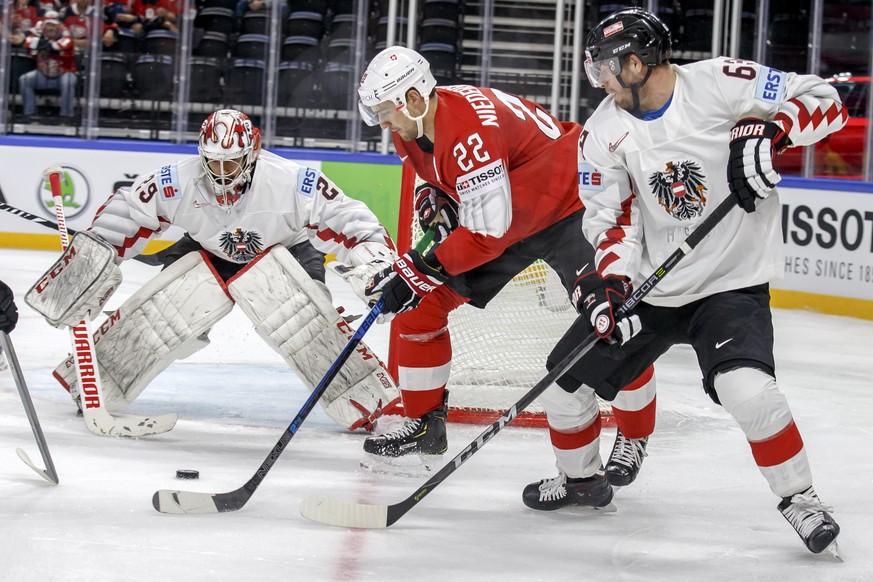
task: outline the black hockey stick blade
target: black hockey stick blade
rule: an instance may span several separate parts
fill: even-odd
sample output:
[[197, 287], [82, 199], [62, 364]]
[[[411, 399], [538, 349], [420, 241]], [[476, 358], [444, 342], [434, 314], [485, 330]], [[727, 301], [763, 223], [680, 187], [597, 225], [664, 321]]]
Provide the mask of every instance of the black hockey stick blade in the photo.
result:
[[152, 500], [154, 508], [161, 513], [178, 514], [216, 513], [235, 511], [240, 509], [246, 504], [316, 404], [381, 312], [384, 305], [384, 299], [379, 298], [320, 382], [313, 391], [301, 409], [287, 428], [255, 474], [239, 489], [226, 493], [206, 493], [171, 490], [160, 490], [154, 493]]
[[[305, 497], [298, 508], [303, 517], [322, 524], [348, 528], [386, 528], [395, 523], [430, 493], [483, 446], [591, 349], [599, 339], [593, 331], [505, 413], [413, 493], [401, 502], [389, 505], [363, 504], [333, 499], [318, 495]], [[653, 289], [663, 277], [709, 233], [736, 205], [734, 197], [730, 196], [719, 205], [660, 267], [633, 292], [619, 309], [620, 313], [627, 313]]]

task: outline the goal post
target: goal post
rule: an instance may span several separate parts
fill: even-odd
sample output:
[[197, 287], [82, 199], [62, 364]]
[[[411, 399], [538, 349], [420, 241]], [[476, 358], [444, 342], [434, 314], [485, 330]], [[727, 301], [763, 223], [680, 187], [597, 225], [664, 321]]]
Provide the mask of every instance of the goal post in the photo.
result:
[[[452, 422], [487, 424], [493, 422], [543, 377], [548, 353], [576, 318], [576, 313], [556, 272], [542, 261], [536, 261], [512, 280], [483, 310], [464, 304], [449, 314], [449, 329], [451, 334], [453, 356], [451, 373], [447, 388], [450, 392], [448, 420]], [[399, 253], [411, 248], [422, 234], [413, 211], [414, 188], [421, 182], [410, 167], [404, 165], [401, 183], [401, 194], [397, 242]], [[518, 415], [513, 424], [519, 426], [547, 427], [546, 418], [542, 408], [536, 401]], [[397, 327], [392, 323], [389, 348], [389, 370], [397, 378]], [[612, 411], [608, 403], [600, 401], [604, 424], [612, 424]]]

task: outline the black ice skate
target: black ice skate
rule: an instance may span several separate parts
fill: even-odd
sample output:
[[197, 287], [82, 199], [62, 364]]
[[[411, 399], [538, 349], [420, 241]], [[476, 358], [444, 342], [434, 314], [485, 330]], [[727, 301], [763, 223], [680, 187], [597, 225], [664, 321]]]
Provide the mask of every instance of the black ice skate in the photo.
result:
[[569, 478], [561, 471], [558, 476], [527, 485], [523, 492], [523, 502], [528, 507], [539, 510], [554, 510], [570, 506], [581, 506], [603, 511], [614, 511], [615, 507], [611, 503], [613, 495], [613, 489], [604, 476], [599, 473], [587, 478]]
[[644, 457], [647, 456], [646, 449], [648, 438], [634, 439], [627, 438], [618, 430], [613, 448], [608, 462], [605, 468], [606, 480], [614, 487], [627, 486], [635, 480], [639, 472]]
[[777, 508], [797, 532], [808, 549], [812, 552], [817, 554], [827, 549], [835, 557], [839, 559], [838, 549], [836, 539], [841, 529], [829, 513], [834, 510], [822, 503], [811, 486], [804, 491], [782, 499]]
[[407, 419], [400, 428], [384, 434], [366, 438], [363, 447], [365, 452], [382, 457], [398, 457], [410, 454], [441, 455], [447, 450], [446, 420], [447, 416], [447, 397], [441, 407], [426, 414], [419, 418]]

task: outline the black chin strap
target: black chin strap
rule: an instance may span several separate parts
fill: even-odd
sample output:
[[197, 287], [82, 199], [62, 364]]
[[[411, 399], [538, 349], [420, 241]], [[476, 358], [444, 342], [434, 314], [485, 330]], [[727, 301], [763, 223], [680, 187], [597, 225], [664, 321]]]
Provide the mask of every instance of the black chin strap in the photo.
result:
[[617, 77], [617, 79], [622, 87], [630, 89], [633, 99], [633, 107], [629, 112], [633, 115], [639, 117], [640, 115], [640, 110], [639, 89], [646, 84], [653, 70], [651, 66], [648, 66], [646, 74], [643, 80], [638, 83], [628, 85], [624, 81], [620, 73]]

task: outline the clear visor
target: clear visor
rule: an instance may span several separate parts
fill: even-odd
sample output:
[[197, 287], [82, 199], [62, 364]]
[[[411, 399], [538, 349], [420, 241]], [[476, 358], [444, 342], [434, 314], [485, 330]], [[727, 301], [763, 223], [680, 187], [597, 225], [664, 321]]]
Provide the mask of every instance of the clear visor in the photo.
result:
[[399, 109], [390, 101], [384, 101], [372, 107], [366, 105], [359, 100], [358, 107], [364, 121], [369, 126], [379, 126], [382, 122], [387, 121], [390, 116]]
[[589, 81], [594, 88], [601, 88], [608, 84], [612, 79], [618, 77], [621, 72], [621, 64], [619, 56], [612, 57], [604, 60], [591, 60], [590, 55], [585, 62], [585, 70]]

